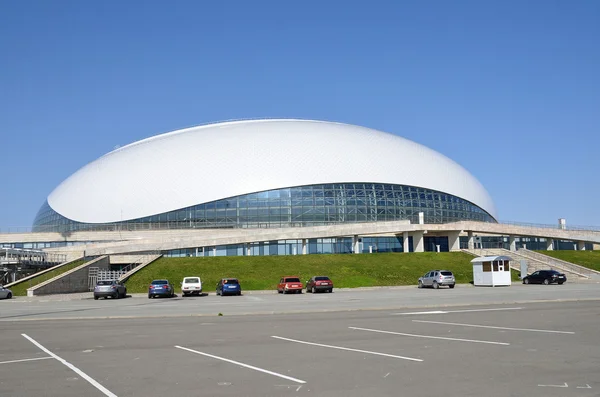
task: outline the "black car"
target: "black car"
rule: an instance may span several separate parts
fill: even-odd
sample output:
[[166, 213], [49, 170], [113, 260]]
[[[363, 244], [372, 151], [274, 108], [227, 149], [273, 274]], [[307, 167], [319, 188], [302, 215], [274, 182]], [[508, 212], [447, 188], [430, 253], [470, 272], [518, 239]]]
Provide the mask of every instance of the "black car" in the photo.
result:
[[556, 283], [560, 285], [568, 280], [564, 274], [554, 270], [539, 270], [523, 278], [523, 284], [542, 284], [546, 285]]

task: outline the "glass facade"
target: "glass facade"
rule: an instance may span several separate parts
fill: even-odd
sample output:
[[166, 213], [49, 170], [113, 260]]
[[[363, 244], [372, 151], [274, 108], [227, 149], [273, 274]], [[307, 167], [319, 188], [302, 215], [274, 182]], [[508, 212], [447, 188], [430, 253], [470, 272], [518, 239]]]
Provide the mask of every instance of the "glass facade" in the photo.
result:
[[373, 183], [349, 183], [345, 184], [327, 184], [293, 187], [253, 193], [210, 202], [142, 218], [122, 222], [97, 224], [74, 222], [55, 212], [46, 201], [39, 211], [34, 221], [33, 232], [54, 231], [64, 232], [82, 230], [149, 229], [182, 228], [270, 228], [316, 226], [350, 223], [405, 220], [418, 223], [418, 213], [423, 211], [426, 224], [435, 224], [466, 220], [489, 222], [497, 222], [492, 216], [477, 206], [459, 197], [428, 189], [410, 186]]

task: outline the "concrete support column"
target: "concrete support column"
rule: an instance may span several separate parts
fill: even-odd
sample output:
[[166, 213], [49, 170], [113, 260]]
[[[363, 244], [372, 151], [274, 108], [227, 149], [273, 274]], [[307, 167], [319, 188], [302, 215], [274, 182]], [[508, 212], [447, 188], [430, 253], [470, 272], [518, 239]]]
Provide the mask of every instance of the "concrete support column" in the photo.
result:
[[585, 242], [581, 241], [578, 241], [577, 244], [577, 250], [585, 250]]
[[516, 239], [514, 235], [510, 235], [509, 238], [509, 246], [510, 251], [517, 251], [516, 246]]
[[546, 250], [553, 250], [553, 239], [546, 238]]
[[213, 253], [213, 257], [216, 257], [217, 255], [217, 251], [216, 246], [212, 248]]
[[473, 233], [472, 231], [468, 231], [468, 249], [473, 250], [474, 248], [474, 238]]
[[410, 242], [409, 238], [409, 234], [406, 230], [404, 233], [403, 231], [403, 252], [407, 253], [411, 251], [410, 250], [409, 244]]
[[251, 256], [252, 254], [251, 245], [247, 243], [245, 244], [246, 256]]
[[418, 214], [419, 224], [424, 224], [424, 212], [419, 212]]
[[423, 231], [418, 231], [413, 233], [413, 244], [414, 248], [413, 251], [416, 252], [424, 252], [424, 239], [423, 237], [424, 235]]
[[304, 255], [308, 254], [307, 243], [307, 239], [302, 239], [302, 255]]
[[457, 232], [449, 232], [448, 235], [448, 239], [449, 251], [459, 251], [460, 249], [460, 231], [455, 231]]
[[353, 238], [353, 253], [355, 254], [359, 254], [360, 252], [359, 236], [358, 235], [354, 235]]

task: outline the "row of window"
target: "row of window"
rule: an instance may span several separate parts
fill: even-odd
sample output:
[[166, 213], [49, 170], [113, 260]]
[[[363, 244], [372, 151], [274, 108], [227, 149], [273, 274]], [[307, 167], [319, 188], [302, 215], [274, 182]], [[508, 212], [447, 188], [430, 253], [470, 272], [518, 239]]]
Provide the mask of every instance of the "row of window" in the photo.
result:
[[[305, 186], [254, 193], [197, 205], [173, 211], [118, 223], [115, 224], [158, 224], [176, 222], [181, 224], [169, 225], [179, 228], [191, 228], [230, 227], [236, 228], [309, 226], [346, 223], [403, 220], [409, 220], [414, 223], [418, 223], [418, 213], [423, 212], [425, 216], [425, 223], [445, 223], [463, 220], [495, 222], [493, 218], [482, 209], [467, 201], [455, 196], [427, 189], [400, 185], [365, 183], [355, 184], [332, 184]], [[84, 224], [72, 221], [55, 212], [46, 202], [38, 213], [34, 222], [34, 231], [107, 230], [107, 224]]]

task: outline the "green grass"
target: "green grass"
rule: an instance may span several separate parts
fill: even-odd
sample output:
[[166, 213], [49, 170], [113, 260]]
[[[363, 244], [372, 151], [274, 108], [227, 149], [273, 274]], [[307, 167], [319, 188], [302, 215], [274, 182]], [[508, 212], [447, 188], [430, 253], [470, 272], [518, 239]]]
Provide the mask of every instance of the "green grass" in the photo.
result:
[[[334, 282], [335, 287], [352, 288], [356, 287], [416, 285], [418, 278], [431, 269], [447, 269], [454, 273], [457, 283], [468, 283], [472, 281], [472, 256], [461, 252], [445, 253], [390, 253], [374, 254], [270, 256], [161, 258], [133, 275], [126, 283], [129, 292], [136, 293], [147, 292], [148, 285], [154, 279], [169, 279], [178, 291], [184, 276], [200, 276], [203, 282], [203, 290], [211, 292], [221, 277], [235, 277], [239, 279], [244, 290], [274, 290], [281, 276], [299, 276], [303, 282], [316, 275], [328, 275]], [[518, 280], [517, 274], [513, 271], [513, 279]]]
[[564, 250], [558, 251], [537, 251], [537, 252], [559, 259], [563, 260], [586, 267], [595, 270], [600, 271], [600, 251], [586, 251]]
[[44, 274], [38, 276], [10, 287], [9, 288], [12, 292], [14, 296], [27, 296], [27, 289], [48, 280], [65, 272], [83, 264], [83, 260], [78, 260], [72, 263]]

